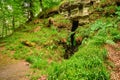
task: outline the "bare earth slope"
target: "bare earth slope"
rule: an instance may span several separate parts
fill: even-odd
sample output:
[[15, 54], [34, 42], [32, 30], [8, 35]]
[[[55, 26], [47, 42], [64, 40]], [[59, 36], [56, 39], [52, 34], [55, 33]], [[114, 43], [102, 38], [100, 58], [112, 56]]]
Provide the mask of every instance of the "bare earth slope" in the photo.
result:
[[118, 43], [115, 45], [106, 45], [106, 49], [108, 50], [108, 58], [112, 63], [113, 61], [114, 66], [115, 67], [111, 68], [111, 80], [120, 80], [120, 42], [116, 42]]
[[0, 54], [0, 80], [30, 80], [26, 77], [26, 73], [27, 74], [29, 70], [29, 66], [27, 62], [23, 61], [18, 61], [12, 60], [6, 56]]

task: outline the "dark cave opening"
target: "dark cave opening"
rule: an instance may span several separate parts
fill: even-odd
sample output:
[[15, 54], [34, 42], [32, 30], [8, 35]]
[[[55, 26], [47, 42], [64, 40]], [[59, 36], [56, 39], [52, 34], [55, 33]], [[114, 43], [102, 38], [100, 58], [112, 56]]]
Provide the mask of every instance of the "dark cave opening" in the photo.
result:
[[72, 20], [72, 25], [71, 32], [73, 32], [78, 28], [79, 22], [78, 20]]
[[65, 51], [64, 58], [64, 59], [68, 59], [77, 51], [80, 44], [77, 44], [75, 38], [75, 31], [78, 27], [79, 25], [79, 21], [77, 20], [72, 20], [72, 25], [70, 37], [70, 44], [64, 44]]

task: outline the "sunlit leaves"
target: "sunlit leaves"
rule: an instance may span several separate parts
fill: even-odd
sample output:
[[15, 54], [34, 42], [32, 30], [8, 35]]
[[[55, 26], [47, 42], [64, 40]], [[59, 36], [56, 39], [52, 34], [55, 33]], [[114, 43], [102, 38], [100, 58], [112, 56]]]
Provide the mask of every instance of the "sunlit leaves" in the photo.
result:
[[43, 3], [45, 9], [51, 8], [52, 7], [56, 5], [60, 5], [58, 4], [62, 1], [60, 0], [44, 0]]

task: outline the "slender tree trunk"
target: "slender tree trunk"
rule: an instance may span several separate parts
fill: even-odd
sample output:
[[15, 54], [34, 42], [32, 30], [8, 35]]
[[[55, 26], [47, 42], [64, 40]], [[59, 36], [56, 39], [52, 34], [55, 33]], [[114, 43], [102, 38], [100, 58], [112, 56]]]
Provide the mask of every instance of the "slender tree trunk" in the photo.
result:
[[4, 14], [3, 16], [4, 13], [4, 1], [1, 6], [1, 8], [2, 14], [3, 12], [2, 17], [3, 17], [2, 20], [2, 31], [1, 36], [4, 37], [4, 21], [5, 19]]
[[14, 33], [15, 27], [15, 19], [13, 14], [13, 16], [12, 19], [13, 17], [12, 22], [12, 30]]
[[39, 0], [41, 9], [42, 9], [42, 12], [44, 12], [43, 18], [45, 18], [46, 13], [44, 9], [44, 7], [42, 3], [42, 0]]
[[6, 18], [4, 22], [5, 32], [5, 36], [7, 36], [8, 32], [8, 27], [6, 22]]
[[39, 0], [41, 9], [43, 10], [43, 7], [42, 0]]
[[34, 16], [32, 8], [33, 8], [33, 1], [31, 0], [29, 2], [30, 6], [29, 7], [29, 16], [28, 14], [29, 18], [27, 22], [29, 22], [33, 20]]
[[4, 21], [4, 17], [3, 19], [2, 22], [3, 20], [2, 32], [2, 37], [4, 37], [4, 27], [5, 29]]

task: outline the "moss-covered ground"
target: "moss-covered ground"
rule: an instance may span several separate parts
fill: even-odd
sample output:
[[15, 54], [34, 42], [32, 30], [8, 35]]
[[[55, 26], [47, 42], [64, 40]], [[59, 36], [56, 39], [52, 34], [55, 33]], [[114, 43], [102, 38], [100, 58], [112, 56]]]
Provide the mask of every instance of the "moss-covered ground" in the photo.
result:
[[[70, 34], [69, 29], [65, 28], [59, 28], [54, 25], [51, 25], [51, 27], [47, 27], [47, 19], [35, 24], [32, 22], [28, 24], [24, 24], [21, 28], [18, 28], [16, 32], [12, 35], [0, 41], [0, 46], [5, 48], [4, 49], [0, 51], [2, 54], [6, 54], [12, 58], [25, 60], [31, 64], [31, 68], [33, 68], [33, 74], [27, 76], [31, 77], [31, 80], [35, 80], [39, 79], [43, 76], [49, 80], [109, 80], [110, 78], [110, 72], [107, 68], [106, 64], [108, 64], [107, 59], [107, 51], [104, 47], [105, 44], [109, 44], [114, 45], [116, 41], [120, 41], [120, 34], [118, 22], [115, 17], [103, 17], [91, 23], [80, 27], [76, 30], [75, 38], [80, 37], [84, 37], [83, 41], [82, 39], [82, 44], [78, 47], [78, 51], [75, 52], [73, 56], [66, 60], [63, 56], [65, 52], [63, 45], [59, 44], [60, 40], [64, 38], [68, 39]], [[58, 15], [53, 17], [59, 22], [56, 24], [65, 23], [69, 23], [69, 21]]]

